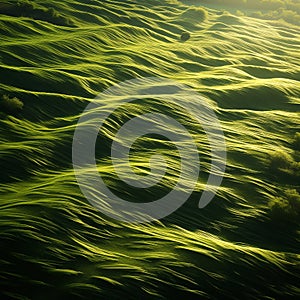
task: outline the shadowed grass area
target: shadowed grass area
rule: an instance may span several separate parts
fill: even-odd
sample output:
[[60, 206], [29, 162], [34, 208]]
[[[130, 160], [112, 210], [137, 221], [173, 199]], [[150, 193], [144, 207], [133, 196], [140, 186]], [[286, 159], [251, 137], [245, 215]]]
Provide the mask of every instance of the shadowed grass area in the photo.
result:
[[3, 95], [1, 100], [0, 101], [0, 108], [4, 113], [11, 114], [15, 114], [19, 113], [22, 109], [24, 104], [23, 103], [22, 101], [15, 97], [11, 98], [7, 95]]
[[293, 145], [295, 149], [299, 151], [300, 149], [300, 133], [298, 132], [297, 132], [294, 137]]
[[[202, 7], [190, 6], [174, 0], [125, 1], [117, 0], [48, 1], [5, 1], [0, 4], [1, 61], [0, 102], [0, 182], [0, 289], [1, 299], [219, 299], [295, 299], [299, 297], [299, 232], [299, 164], [300, 42], [299, 27], [281, 21], [263, 20]], [[211, 157], [209, 141], [201, 125], [181, 107], [154, 97], [144, 98], [122, 106], [114, 111], [99, 132], [96, 145], [97, 170], [111, 190], [120, 197], [136, 203], [152, 201], [165, 195], [173, 189], [179, 174], [181, 161], [178, 150], [171, 141], [158, 135], [145, 135], [134, 142], [130, 154], [131, 167], [138, 175], [149, 175], [149, 160], [152, 154], [162, 154], [168, 163], [165, 175], [157, 185], [144, 189], [135, 188], [120, 180], [111, 162], [111, 145], [117, 132], [126, 121], [143, 113], [158, 112], [174, 118], [186, 128], [195, 142], [199, 157], [200, 168], [199, 180], [189, 199], [179, 210], [162, 220], [145, 225], [124, 224], [104, 216], [85, 199], [77, 184], [72, 164], [72, 144], [75, 127], [84, 108], [101, 92], [115, 83], [144, 76], [158, 76], [171, 79], [187, 85], [207, 97], [207, 105], [218, 117], [225, 135], [227, 151], [227, 166], [223, 181], [213, 201], [203, 209], [198, 209], [198, 203], [210, 172]], [[182, 42], [181, 33], [189, 33], [189, 38]], [[196, 101], [183, 95], [182, 101]]]
[[284, 196], [282, 197], [276, 197], [270, 201], [269, 205], [270, 207], [270, 214], [272, 219], [277, 222], [296, 222], [299, 220], [300, 212], [300, 196], [298, 192], [294, 189], [289, 189], [284, 192]]

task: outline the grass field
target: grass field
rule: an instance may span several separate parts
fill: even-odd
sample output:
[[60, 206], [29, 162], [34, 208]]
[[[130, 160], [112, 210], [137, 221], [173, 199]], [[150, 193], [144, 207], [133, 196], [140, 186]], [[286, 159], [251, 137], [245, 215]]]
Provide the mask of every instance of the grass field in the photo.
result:
[[[0, 195], [0, 289], [1, 299], [240, 299], [295, 299], [300, 297], [300, 193], [300, 50], [300, 27], [294, 22], [251, 17], [170, 0], [105, 0], [89, 0], [39, 1], [1, 1], [0, 6]], [[227, 150], [227, 165], [222, 184], [212, 202], [203, 209], [197, 209], [198, 201], [210, 172], [210, 150], [208, 140], [201, 126], [179, 109], [153, 99], [144, 99], [120, 108], [110, 117], [97, 141], [102, 150], [96, 155], [99, 172], [112, 191], [132, 202], [153, 201], [172, 190], [181, 163], [178, 152], [171, 142], [155, 136], [144, 136], [133, 145], [132, 166], [138, 174], [149, 174], [149, 157], [154, 150], [166, 156], [168, 168], [162, 181], [156, 186], [146, 189], [131, 188], [117, 177], [111, 164], [109, 148], [117, 131], [125, 121], [143, 112], [156, 111], [170, 115], [180, 121], [191, 133], [199, 151], [201, 170], [196, 187], [187, 202], [178, 210], [162, 220], [146, 224], [121, 223], [103, 215], [85, 199], [76, 181], [72, 163], [72, 139], [77, 122], [84, 108], [101, 92], [112, 85], [125, 80], [149, 76], [168, 78], [189, 86], [208, 99], [208, 104], [218, 117], [224, 132]], [[181, 32], [190, 32], [190, 38], [185, 41], [180, 40]]]

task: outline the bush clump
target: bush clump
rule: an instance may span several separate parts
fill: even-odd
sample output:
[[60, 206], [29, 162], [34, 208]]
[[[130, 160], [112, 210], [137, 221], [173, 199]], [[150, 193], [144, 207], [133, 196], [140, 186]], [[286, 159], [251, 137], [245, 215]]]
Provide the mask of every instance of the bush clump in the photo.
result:
[[270, 216], [273, 221], [281, 221], [279, 222], [285, 221], [292, 222], [299, 221], [300, 213], [300, 196], [296, 189], [287, 189], [282, 197], [276, 197], [269, 201]]
[[271, 154], [270, 159], [270, 169], [273, 171], [288, 171], [293, 163], [293, 159], [292, 156], [285, 152], [281, 150], [278, 150]]
[[299, 150], [300, 152], [300, 132], [297, 132], [294, 137], [293, 146], [293, 147], [295, 150]]
[[184, 42], [190, 39], [190, 33], [185, 31], [181, 33], [180, 40]]
[[7, 95], [3, 95], [0, 101], [0, 110], [8, 114], [9, 114], [13, 115], [18, 113], [22, 110], [24, 105], [23, 102], [16, 97], [11, 98]]
[[283, 178], [290, 178], [290, 180], [298, 180], [300, 177], [300, 162], [295, 161], [293, 157], [289, 154], [281, 150], [278, 150], [271, 154], [270, 157], [269, 168], [270, 170], [273, 174], [281, 176]]

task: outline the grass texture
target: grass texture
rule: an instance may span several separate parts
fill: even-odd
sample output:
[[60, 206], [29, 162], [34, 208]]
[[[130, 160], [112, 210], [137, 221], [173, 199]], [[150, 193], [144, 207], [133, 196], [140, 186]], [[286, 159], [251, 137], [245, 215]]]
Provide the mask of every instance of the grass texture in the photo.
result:
[[[291, 299], [300, 297], [299, 259], [300, 239], [299, 217], [300, 213], [300, 151], [300, 114], [300, 31], [298, 26], [279, 20], [267, 20], [235, 15], [210, 8], [197, 7], [170, 0], [127, 1], [115, 0], [87, 0], [39, 1], [1, 1], [0, 6], [0, 124], [0, 181], [0, 244], [0, 287], [1, 299]], [[98, 171], [113, 191], [133, 202], [148, 201], [162, 196], [172, 189], [180, 166], [178, 152], [169, 141], [153, 136], [144, 136], [133, 145], [131, 163], [136, 173], [147, 174], [149, 157], [154, 150], [164, 155], [168, 164], [166, 175], [159, 185], [144, 190], [130, 188], [115, 175], [109, 156], [109, 147], [116, 132], [125, 121], [141, 113], [155, 110], [173, 116], [187, 128], [196, 142], [201, 160], [201, 173], [195, 190], [184, 206], [163, 220], [143, 225], [124, 224], [108, 219], [87, 202], [77, 184], [72, 165], [72, 139], [75, 127], [82, 111], [98, 93], [118, 82], [143, 76], [161, 76], [189, 85], [209, 99], [209, 105], [216, 112], [224, 131], [227, 148], [227, 169], [222, 185], [213, 201], [202, 210], [196, 207], [209, 173], [210, 159], [209, 144], [201, 126], [179, 109], [152, 99], [126, 105], [116, 111], [106, 123], [98, 140], [102, 150], [97, 154]], [[189, 39], [183, 41], [180, 37], [183, 32], [190, 33]]]

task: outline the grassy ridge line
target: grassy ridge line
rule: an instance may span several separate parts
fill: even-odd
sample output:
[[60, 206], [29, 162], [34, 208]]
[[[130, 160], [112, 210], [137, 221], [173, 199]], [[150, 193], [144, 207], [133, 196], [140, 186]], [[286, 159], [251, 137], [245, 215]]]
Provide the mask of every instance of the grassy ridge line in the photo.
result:
[[247, 0], [243, 1], [237, 0], [216, 0], [212, 1], [206, 0], [182, 0], [183, 3], [190, 5], [202, 5], [211, 7], [219, 9], [227, 9], [239, 15], [244, 15], [252, 17], [259, 18], [266, 20], [283, 20], [286, 22], [299, 26], [300, 24], [300, 3], [296, 0]]
[[[68, 74], [65, 75], [75, 77], [69, 72], [73, 69], [78, 70], [78, 68], [82, 70], [87, 68], [91, 70], [85, 76], [81, 77], [81, 81], [88, 81], [94, 78], [97, 79], [93, 73], [95, 69], [91, 61], [98, 62], [95, 67], [101, 68], [106, 63], [102, 59], [107, 56], [108, 58], [107, 64], [108, 68], [112, 68], [113, 64], [123, 61], [127, 61], [128, 63], [123, 65], [128, 68], [132, 66], [137, 60], [138, 64], [137, 67], [140, 66], [140, 62], [142, 61], [149, 64], [146, 59], [148, 54], [153, 53], [153, 51], [157, 50], [161, 51], [162, 49], [166, 50], [164, 54], [158, 56], [158, 64], [162, 66], [165, 64], [163, 59], [169, 50], [168, 45], [173, 46], [168, 43], [159, 43], [162, 47], [156, 48], [150, 45], [155, 41], [157, 43], [158, 36], [153, 35], [151, 31], [136, 45], [132, 45], [128, 46], [128, 44], [120, 49], [120, 51], [125, 53], [118, 58], [118, 54], [108, 48], [104, 53], [105, 46], [104, 44], [109, 40], [110, 47], [114, 47], [125, 41], [128, 43], [128, 37], [136, 41], [136, 37], [131, 35], [127, 28], [122, 28], [124, 30], [124, 34], [118, 38], [114, 42], [111, 38], [115, 33], [121, 29], [121, 28], [117, 27], [115, 29], [103, 28], [102, 33], [112, 32], [104, 38], [99, 39], [99, 35], [97, 36], [95, 28], [95, 33], [91, 33], [91, 29], [82, 32], [72, 33], [68, 46], [65, 41], [54, 41], [49, 45], [56, 48], [57, 65], [53, 64], [54, 59], [53, 54], [47, 55], [48, 41], [45, 46], [41, 39], [37, 39], [36, 42], [41, 45], [37, 47], [28, 45], [24, 48], [32, 53], [44, 52], [45, 53], [42, 57], [41, 55], [42, 61], [37, 61], [38, 55], [33, 55], [35, 66], [41, 66], [44, 71], [46, 66], [50, 65], [50, 73], [55, 65], [55, 70], [57, 70], [57, 66], [61, 65], [60, 57], [64, 55], [64, 61], [70, 61], [64, 65], [66, 65]], [[282, 68], [278, 63], [278, 51], [280, 51], [284, 54], [281, 50], [276, 49], [273, 56], [270, 52], [270, 57], [263, 55], [257, 55], [258, 57], [254, 59], [253, 57], [253, 53], [249, 53], [249, 59], [247, 59], [248, 67], [244, 65], [245, 57], [244, 50], [251, 45], [247, 44], [241, 43], [241, 38], [233, 38], [228, 44], [228, 48], [233, 43], [237, 42], [242, 45], [241, 49], [234, 51], [232, 55], [228, 56], [228, 51], [224, 48], [218, 47], [218, 41], [227, 31], [226, 29], [222, 35], [222, 36], [215, 36], [214, 41], [210, 46], [207, 42], [203, 45], [200, 44], [201, 39], [207, 40], [208, 37], [211, 41], [212, 33], [211, 33], [197, 37], [197, 41], [199, 39], [199, 45], [202, 47], [197, 49], [193, 46], [188, 52], [187, 49], [180, 49], [180, 55], [186, 52], [189, 57], [196, 54], [198, 64], [194, 62], [196, 57], [193, 57], [192, 63], [188, 64], [179, 62], [181, 61], [177, 59], [179, 68], [182, 63], [182, 72], [185, 68], [185, 65], [189, 69], [197, 68], [197, 70], [203, 70], [215, 71], [220, 79], [220, 83], [224, 85], [222, 77], [228, 78], [228, 69], [226, 65], [229, 61], [233, 62], [231, 57], [235, 56], [235, 60], [234, 64], [236, 64], [237, 68], [244, 69], [252, 75], [265, 77], [267, 72], [269, 73], [268, 77], [284, 76], [293, 79], [297, 79], [300, 75], [294, 71], [292, 63], [285, 62], [286, 68]], [[141, 46], [140, 44], [150, 37], [151, 42], [148, 42], [143, 48], [143, 54], [138, 56], [133, 54], [133, 52], [137, 53]], [[263, 53], [271, 50], [276, 47], [273, 43], [269, 43], [268, 48], [262, 47], [260, 51]], [[80, 41], [80, 35], [85, 35], [87, 32], [87, 40], [84, 42]], [[83, 63], [82, 58], [78, 57], [77, 53], [84, 53], [86, 54]], [[176, 57], [177, 53], [176, 51], [170, 61], [170, 67]], [[15, 49], [16, 45], [14, 45], [15, 52], [23, 53], [22, 42], [19, 51]], [[206, 81], [204, 77], [205, 89], [209, 84], [211, 77]], [[241, 60], [236, 60], [236, 51], [239, 51]], [[116, 60], [111, 63], [110, 59], [112, 52]], [[143, 36], [143, 31], [139, 32], [135, 29], [136, 34], [139, 36]], [[128, 60], [127, 54], [129, 50], [132, 58]], [[108, 73], [108, 69], [104, 69], [102, 74], [104, 75]], [[7, 55], [10, 53], [13, 45], [8, 48]], [[253, 51], [257, 51], [257, 44], [254, 44]], [[65, 55], [66, 51], [71, 51], [72, 55]], [[206, 63], [212, 64], [210, 70], [208, 69]], [[294, 53], [290, 53], [286, 58], [289, 59], [288, 57], [293, 57]], [[204, 53], [197, 53], [201, 48], [205, 51]], [[80, 60], [75, 65], [71, 64], [72, 59], [74, 62]], [[47, 77], [47, 74], [40, 74], [43, 78]], [[274, 64], [273, 71], [270, 67], [270, 64]], [[49, 62], [45, 61], [45, 57], [49, 57]], [[226, 56], [221, 59], [218, 57], [219, 55]], [[90, 45], [87, 49], [86, 47], [87, 41]], [[241, 72], [239, 70], [237, 76], [241, 76]], [[205, 53], [205, 59], [200, 57]], [[196, 45], [196, 36], [194, 40], [194, 45]], [[11, 60], [11, 56], [8, 56], [7, 60]], [[224, 72], [224, 75], [219, 75], [222, 71]], [[230, 31], [235, 30], [231, 26]], [[257, 64], [263, 64], [260, 68]], [[229, 80], [228, 85], [230, 86], [231, 82]], [[149, 49], [145, 46], [149, 44]], [[216, 69], [216, 64], [220, 64]], [[232, 71], [237, 72], [234, 68]], [[180, 43], [176, 45], [180, 47]], [[94, 52], [94, 56], [90, 54]], [[211, 53], [215, 53], [212, 57]], [[207, 74], [211, 75], [211, 71]], [[191, 76], [195, 77], [195, 73]], [[68, 81], [67, 77], [64, 81]], [[238, 77], [236, 81], [240, 81]], [[88, 88], [88, 84], [84, 86]], [[76, 72], [76, 75], [81, 73]], [[74, 78], [75, 82], [78, 79]], [[103, 55], [99, 56], [101, 52]], [[203, 71], [201, 75], [205, 74]], [[155, 40], [151, 39], [155, 37]], [[189, 74], [185, 74], [187, 77]]]
[[6, 15], [14, 17], [26, 17], [51, 23], [52, 24], [62, 26], [74, 26], [71, 20], [65, 17], [58, 13], [55, 9], [51, 8], [46, 8], [33, 2], [25, 1], [8, 1], [0, 4], [0, 13]]
[[[233, 287], [239, 289], [242, 282], [226, 269], [231, 263], [237, 272], [246, 276], [249, 286], [255, 286], [261, 293], [266, 287], [256, 283], [257, 278], [246, 275], [255, 270], [257, 276], [274, 280], [274, 271], [286, 275], [291, 285], [296, 279], [285, 271], [291, 269], [291, 263], [297, 257], [292, 254], [269, 251], [227, 242], [217, 237], [201, 231], [193, 233], [181, 228], [154, 226], [124, 226], [120, 227], [101, 218], [91, 207], [72, 199], [72, 204], [68, 204], [65, 197], [58, 202], [56, 196], [52, 199], [49, 192], [38, 194], [45, 188], [38, 185], [34, 189], [28, 190], [22, 194], [32, 193], [38, 200], [26, 200], [10, 205], [2, 216], [3, 224], [7, 223], [10, 229], [6, 234], [24, 236], [24, 255], [21, 261], [17, 259], [22, 266], [36, 270], [35, 276], [47, 281], [47, 285], [36, 282], [34, 290], [28, 291], [26, 287], [26, 280], [19, 282], [19, 291], [31, 295], [38, 293], [48, 293], [57, 297], [71, 295], [77, 299], [76, 295], [84, 292], [93, 297], [98, 293], [117, 299], [122, 293], [128, 293], [129, 297], [133, 297], [132, 287], [137, 286], [134, 292], [150, 298], [151, 292], [159, 292], [161, 297], [166, 296], [175, 289], [179, 294], [202, 295], [206, 298], [210, 297], [217, 286], [225, 299], [230, 296]], [[66, 196], [74, 192], [74, 187], [64, 185], [61, 194]], [[251, 289], [251, 298], [259, 297], [257, 290]], [[116, 295], [111, 295], [109, 289], [118, 286]], [[18, 223], [19, 218], [23, 220], [23, 229], [21, 234]], [[64, 284], [57, 284], [57, 277], [63, 279]], [[174, 286], [175, 277], [182, 283]], [[53, 189], [52, 182], [48, 181], [47, 187]], [[65, 173], [62, 177], [65, 181], [67, 176], [73, 176]], [[47, 252], [47, 257], [43, 256], [42, 248]], [[43, 236], [39, 235], [38, 228], [44, 232]], [[52, 214], [52, 210], [56, 211], [56, 220]], [[52, 195], [57, 195], [57, 189], [54, 189]], [[11, 242], [11, 246], [17, 242], [19, 238]], [[225, 282], [230, 283], [227, 290]], [[143, 286], [144, 292], [137, 287]], [[6, 247], [2, 253], [6, 256]], [[16, 269], [10, 269], [10, 275]], [[1, 274], [6, 273], [6, 267]], [[58, 251], [63, 247], [64, 252]], [[35, 259], [31, 259], [33, 252]], [[39, 243], [38, 252], [36, 247]]]

